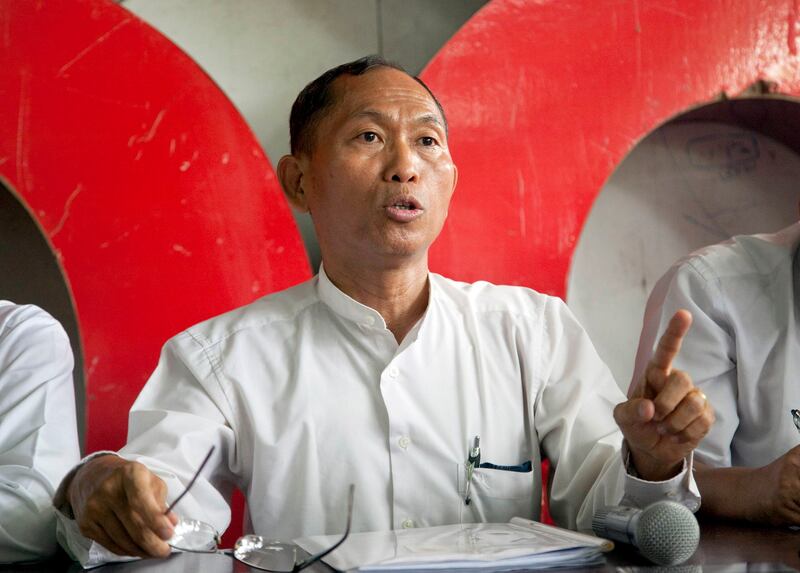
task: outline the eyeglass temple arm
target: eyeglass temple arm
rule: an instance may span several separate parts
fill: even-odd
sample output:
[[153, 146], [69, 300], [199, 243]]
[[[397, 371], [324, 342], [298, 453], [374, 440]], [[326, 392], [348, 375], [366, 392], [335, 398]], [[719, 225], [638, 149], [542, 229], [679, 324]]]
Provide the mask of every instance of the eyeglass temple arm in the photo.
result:
[[318, 561], [332, 552], [336, 549], [346, 540], [350, 533], [354, 500], [354, 491], [355, 487], [352, 483], [349, 487], [347, 518], [347, 522], [345, 531], [341, 539], [331, 547], [321, 552], [311, 556], [294, 567], [293, 572], [299, 571]]
[[215, 450], [215, 446], [212, 445], [209, 451], [182, 493], [168, 506], [163, 515], [168, 515], [170, 512], [189, 491], [194, 484], [206, 464]]

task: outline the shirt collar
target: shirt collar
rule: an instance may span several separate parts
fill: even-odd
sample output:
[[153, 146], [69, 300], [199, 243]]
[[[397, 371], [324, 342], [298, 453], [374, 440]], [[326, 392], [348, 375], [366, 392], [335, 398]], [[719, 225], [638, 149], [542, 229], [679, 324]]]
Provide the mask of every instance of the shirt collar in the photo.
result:
[[375, 310], [358, 302], [343, 292], [331, 282], [324, 269], [324, 267], [321, 263], [318, 275], [319, 277], [317, 289], [320, 300], [325, 304], [336, 314], [347, 320], [368, 326], [382, 325], [386, 329], [385, 322], [380, 314]]
[[[334, 313], [347, 320], [366, 326], [380, 326], [386, 329], [386, 324], [379, 312], [353, 299], [333, 284], [325, 272], [323, 264], [321, 262], [318, 277], [317, 292], [321, 301], [331, 309]], [[430, 273], [428, 273], [429, 295], [428, 305], [424, 314], [406, 337], [410, 343], [417, 339], [422, 324], [428, 315], [438, 289]]]

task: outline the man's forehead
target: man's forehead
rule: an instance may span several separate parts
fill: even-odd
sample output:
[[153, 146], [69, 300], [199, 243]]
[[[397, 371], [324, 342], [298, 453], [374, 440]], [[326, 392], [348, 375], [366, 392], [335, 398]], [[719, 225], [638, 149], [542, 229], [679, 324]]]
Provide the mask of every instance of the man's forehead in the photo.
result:
[[[393, 68], [379, 67], [357, 76], [353, 75], [343, 75], [336, 79], [332, 87], [334, 96], [330, 111], [340, 110], [350, 116], [376, 113], [382, 103], [401, 102], [410, 104], [431, 110], [433, 116], [438, 118], [440, 114], [434, 100], [425, 88], [412, 77], [401, 71]], [[441, 123], [441, 118], [437, 121]]]

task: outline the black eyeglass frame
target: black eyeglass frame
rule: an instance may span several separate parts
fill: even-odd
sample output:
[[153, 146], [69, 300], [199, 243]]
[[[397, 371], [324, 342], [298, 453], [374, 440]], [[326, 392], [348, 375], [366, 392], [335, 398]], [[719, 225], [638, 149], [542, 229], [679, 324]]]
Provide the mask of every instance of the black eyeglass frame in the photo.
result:
[[[300, 548], [297, 544], [266, 540], [262, 536], [251, 534], [239, 537], [233, 550], [219, 550], [220, 536], [209, 524], [196, 520], [184, 520], [206, 525], [214, 534], [214, 549], [190, 549], [174, 545], [170, 546], [181, 551], [196, 553], [220, 553], [232, 555], [238, 561], [249, 567], [264, 571], [270, 571], [274, 573], [296, 573], [319, 561], [342, 545], [349, 535], [351, 529], [354, 500], [355, 485], [351, 484], [348, 491], [347, 514], [346, 527], [342, 537], [330, 547], [309, 557], [301, 562], [297, 563], [295, 552], [294, 564], [292, 569], [271, 569], [248, 562], [239, 553], [239, 545], [245, 540], [256, 542], [261, 546], [270, 546], [296, 549]], [[195, 482], [215, 450], [215, 446], [212, 446], [182, 493], [169, 505], [164, 514], [168, 514], [188, 492]]]

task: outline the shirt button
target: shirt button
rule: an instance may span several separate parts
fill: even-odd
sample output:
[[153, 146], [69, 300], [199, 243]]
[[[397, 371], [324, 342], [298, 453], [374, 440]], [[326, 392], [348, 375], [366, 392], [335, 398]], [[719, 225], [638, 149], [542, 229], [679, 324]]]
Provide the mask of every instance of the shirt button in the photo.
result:
[[414, 528], [415, 526], [414, 521], [410, 519], [407, 519], [402, 522], [402, 528], [407, 529]]
[[410, 438], [406, 437], [408, 436], [403, 436], [398, 440], [398, 444], [401, 448], [406, 449], [407, 449], [411, 442]]
[[366, 317], [361, 325], [365, 326], [373, 326], [375, 322], [375, 318], [371, 316]]
[[393, 378], [397, 378], [399, 374], [399, 369], [393, 366], [388, 371], [388, 373], [389, 377]]

